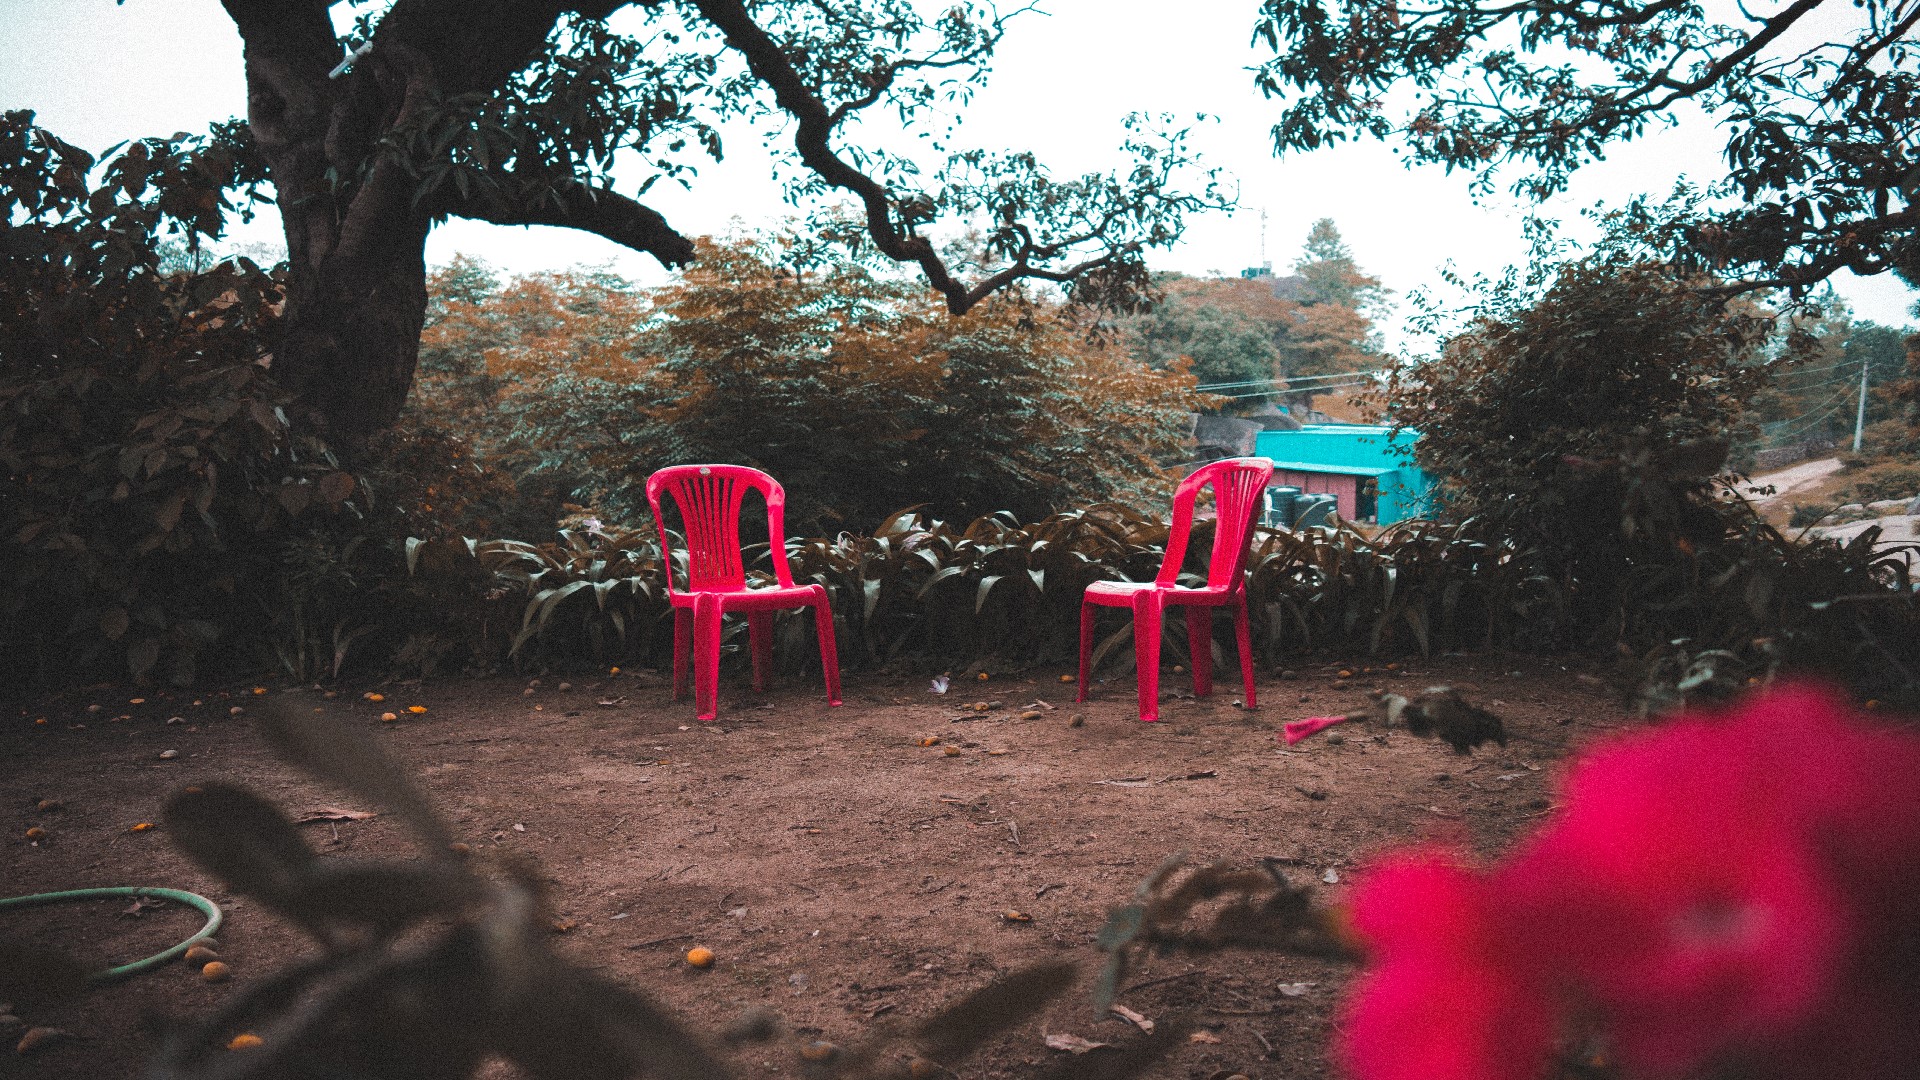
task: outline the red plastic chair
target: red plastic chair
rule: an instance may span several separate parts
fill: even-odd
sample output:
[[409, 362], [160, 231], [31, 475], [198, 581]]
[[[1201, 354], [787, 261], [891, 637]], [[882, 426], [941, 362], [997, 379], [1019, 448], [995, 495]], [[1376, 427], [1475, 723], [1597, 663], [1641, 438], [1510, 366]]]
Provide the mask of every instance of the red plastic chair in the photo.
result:
[[[813, 607], [830, 706], [842, 705], [832, 615], [826, 589], [819, 584], [795, 585], [790, 571], [784, 537], [784, 490], [776, 480], [754, 468], [728, 465], [685, 465], [661, 469], [650, 476], [645, 489], [660, 533], [662, 554], [669, 556], [668, 591], [675, 617], [673, 697], [683, 698], [688, 654], [692, 652], [697, 719], [711, 722], [716, 716], [722, 617], [728, 611], [747, 612], [755, 691], [764, 690], [772, 659], [772, 618], [775, 611]], [[773, 587], [749, 588], [738, 541], [742, 502], [748, 490], [759, 490], [766, 502], [771, 557], [778, 585]], [[662, 493], [670, 494], [680, 512], [688, 548], [688, 590], [674, 589], [668, 536], [661, 501]]]
[[[1081, 609], [1078, 701], [1087, 700], [1092, 636], [1096, 606], [1132, 608], [1140, 719], [1146, 721], [1158, 720], [1159, 676], [1163, 614], [1169, 606], [1185, 606], [1195, 697], [1207, 696], [1212, 690], [1211, 607], [1233, 606], [1247, 709], [1256, 707], [1252, 651], [1246, 599], [1246, 564], [1252, 530], [1274, 467], [1266, 458], [1233, 458], [1207, 464], [1187, 477], [1175, 492], [1170, 532], [1162, 566], [1154, 582], [1095, 582], [1086, 588]], [[1176, 584], [1187, 551], [1196, 497], [1208, 484], [1214, 486], [1216, 528], [1206, 587], [1188, 588]]]

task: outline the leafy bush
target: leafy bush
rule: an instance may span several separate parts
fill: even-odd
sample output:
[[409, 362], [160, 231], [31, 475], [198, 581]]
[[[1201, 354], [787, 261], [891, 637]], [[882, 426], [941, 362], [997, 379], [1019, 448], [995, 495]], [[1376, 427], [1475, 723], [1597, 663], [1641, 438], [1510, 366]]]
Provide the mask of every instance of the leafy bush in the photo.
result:
[[[915, 509], [895, 513], [871, 533], [788, 539], [788, 557], [797, 581], [822, 583], [831, 594], [842, 663], [849, 668], [905, 663], [933, 669], [1067, 663], [1076, 652], [1080, 595], [1096, 579], [1150, 580], [1163, 560], [1168, 525], [1117, 505], [1099, 505], [1024, 524], [1003, 513], [952, 526]], [[1715, 696], [1782, 670], [1815, 670], [1888, 701], [1916, 695], [1912, 669], [1920, 660], [1920, 611], [1901, 549], [1875, 551], [1878, 530], [1849, 542], [1790, 542], [1747, 510], [1732, 508], [1726, 520], [1745, 523], [1720, 541], [1636, 562], [1636, 577], [1612, 614], [1625, 686], [1648, 708], [1667, 708], [1688, 695]], [[1257, 648], [1274, 665], [1311, 648], [1379, 653], [1488, 648], [1551, 649], [1579, 627], [1564, 571], [1534, 551], [1484, 537], [1480, 524], [1410, 521], [1370, 537], [1339, 521], [1303, 530], [1255, 529], [1248, 598]], [[572, 530], [550, 545], [450, 539], [409, 544], [421, 579], [464, 580], [469, 593], [487, 595], [489, 644], [465, 645], [478, 662], [560, 666], [629, 661], [665, 667], [671, 660], [671, 625], [661, 559], [652, 532]], [[817, 666], [808, 616], [788, 612], [776, 621], [776, 665], [789, 672]], [[1121, 674], [1132, 661], [1130, 620], [1107, 612], [1098, 628], [1095, 667], [1111, 656]], [[1198, 522], [1182, 581], [1196, 585], [1205, 575], [1211, 524]], [[1184, 619], [1164, 627], [1169, 663], [1186, 651]], [[747, 550], [752, 578], [772, 580], [765, 543]], [[1228, 622], [1215, 625], [1217, 656], [1232, 656]]]
[[9, 221], [7, 257], [0, 267], [0, 538], [9, 572], [0, 588], [0, 641], [20, 678], [122, 674], [190, 681], [201, 653], [225, 632], [264, 556], [261, 538], [291, 535], [305, 517], [328, 515], [355, 493], [356, 483], [314, 443], [290, 434], [267, 372], [282, 296], [275, 280], [245, 259], [221, 263], [200, 274], [162, 273], [159, 239], [170, 229], [193, 237], [217, 235], [227, 205], [223, 192], [249, 169], [243, 147], [218, 137], [136, 141], [103, 167], [98, 187], [88, 186], [93, 158], [33, 125], [30, 112], [0, 117], [0, 216]]
[[1640, 561], [1662, 564], [1673, 550], [1721, 542], [1729, 530], [1713, 477], [1723, 467], [1745, 403], [1766, 379], [1757, 354], [1773, 329], [1765, 313], [1719, 303], [1610, 248], [1584, 260], [1537, 271], [1527, 282], [1509, 278], [1493, 285], [1472, 322], [1434, 358], [1394, 371], [1385, 394], [1393, 423], [1420, 431], [1416, 458], [1444, 480], [1449, 514], [1480, 521], [1480, 535], [1502, 538], [1555, 567], [1574, 619], [1568, 628], [1590, 637], [1620, 632], [1624, 598], [1634, 586]]
[[1870, 424], [1864, 429], [1861, 452], [1858, 456], [1850, 453], [1841, 455], [1844, 469], [1851, 471], [1885, 460], [1920, 461], [1920, 426], [1896, 418]]
[[[1163, 560], [1169, 526], [1124, 507], [1108, 504], [1055, 514], [1025, 526], [1006, 513], [983, 517], [960, 528], [911, 509], [893, 514], [875, 532], [788, 540], [788, 558], [796, 580], [824, 584], [833, 598], [842, 662], [855, 668], [909, 659], [935, 668], [1065, 661], [1076, 654], [1080, 597], [1095, 580], [1151, 580]], [[1542, 623], [1559, 618], [1552, 581], [1507, 547], [1482, 543], [1461, 526], [1412, 521], [1371, 539], [1346, 525], [1299, 530], [1257, 529], [1249, 598], [1257, 639], [1270, 659], [1313, 647], [1405, 650], [1515, 643], [1537, 634]], [[518, 659], [548, 663], [632, 659], [664, 665], [670, 657], [670, 624], [659, 548], [650, 532], [568, 530], [554, 543], [442, 540], [408, 545], [423, 577], [461, 574], [519, 598], [521, 629], [509, 647]], [[776, 662], [790, 670], [817, 664], [804, 616], [789, 614], [776, 622]], [[1095, 656], [1131, 663], [1129, 621], [1115, 615]], [[1197, 522], [1183, 582], [1204, 581], [1211, 523]], [[747, 548], [752, 579], [772, 581], [765, 543]], [[1184, 650], [1185, 621], [1170, 619], [1165, 631], [1174, 647]]]
[[424, 587], [407, 579], [398, 543], [408, 532], [434, 535], [493, 526], [483, 507], [500, 496], [457, 440], [417, 430], [385, 435], [354, 474], [340, 467], [321, 442], [289, 426], [269, 371], [285, 299], [280, 280], [248, 260], [178, 259], [178, 249], [218, 236], [231, 206], [224, 192], [256, 176], [239, 129], [130, 143], [91, 180], [93, 158], [34, 125], [30, 113], [0, 117], [0, 213], [9, 222], [6, 256], [0, 263], [0, 553], [10, 570], [0, 587], [0, 642], [13, 678], [35, 682], [123, 677], [190, 683], [213, 654], [240, 668], [278, 667], [301, 680], [336, 673], [351, 651], [388, 652], [440, 616], [401, 597]]
[[1819, 524], [1830, 517], [1839, 506], [1834, 502], [1795, 504], [1788, 522], [1790, 528], [1804, 528]]
[[531, 498], [588, 505], [614, 520], [643, 521], [645, 476], [665, 465], [714, 460], [755, 465], [778, 476], [789, 494], [789, 519], [799, 530], [871, 527], [900, 505], [925, 500], [937, 513], [976, 516], [1005, 508], [1030, 521], [1059, 506], [1114, 499], [1156, 501], [1166, 494], [1158, 463], [1178, 455], [1197, 396], [1183, 365], [1155, 372], [1094, 337], [1075, 311], [1026, 296], [1003, 297], [957, 320], [936, 308], [920, 288], [847, 260], [808, 262], [805, 250], [779, 244], [708, 244], [677, 283], [643, 298], [608, 278], [571, 275], [519, 280], [502, 289], [467, 265], [444, 274], [423, 353], [423, 390], [415, 413], [434, 426], [479, 432], [475, 448]]
[[1858, 471], [1847, 473], [1852, 481], [1841, 495], [1842, 501], [1864, 503], [1895, 499], [1910, 499], [1920, 494], [1920, 463], [1908, 461], [1888, 461], [1866, 466]]

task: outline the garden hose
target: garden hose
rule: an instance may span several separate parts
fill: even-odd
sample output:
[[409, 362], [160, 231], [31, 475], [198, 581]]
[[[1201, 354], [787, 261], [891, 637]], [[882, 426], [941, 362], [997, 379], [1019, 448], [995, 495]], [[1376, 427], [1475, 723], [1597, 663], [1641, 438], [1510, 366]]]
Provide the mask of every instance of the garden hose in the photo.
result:
[[173, 901], [196, 909], [206, 916], [207, 921], [199, 931], [184, 941], [149, 957], [89, 974], [88, 981], [97, 984], [107, 983], [154, 968], [183, 954], [194, 945], [214, 934], [224, 920], [221, 910], [215, 903], [197, 894], [173, 889], [153, 887], [102, 887], [44, 893], [0, 899], [0, 909], [12, 907], [28, 907], [106, 897], [152, 898]]

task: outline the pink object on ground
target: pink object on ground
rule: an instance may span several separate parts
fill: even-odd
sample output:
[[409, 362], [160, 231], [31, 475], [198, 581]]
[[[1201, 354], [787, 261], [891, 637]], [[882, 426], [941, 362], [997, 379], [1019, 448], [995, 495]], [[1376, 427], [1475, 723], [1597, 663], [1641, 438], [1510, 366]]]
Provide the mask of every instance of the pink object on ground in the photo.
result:
[[1310, 736], [1335, 725], [1345, 722], [1350, 717], [1343, 715], [1313, 717], [1285, 723], [1282, 737], [1287, 745], [1291, 746]]
[[[1230, 607], [1233, 613], [1247, 709], [1256, 708], [1251, 639], [1246, 603], [1247, 559], [1252, 530], [1273, 471], [1272, 462], [1264, 458], [1231, 458], [1207, 464], [1184, 479], [1174, 494], [1173, 512], [1162, 565], [1154, 582], [1097, 581], [1085, 589], [1081, 614], [1077, 701], [1086, 701], [1096, 606], [1132, 609], [1140, 720], [1158, 720], [1159, 665], [1163, 618], [1166, 607], [1184, 606], [1196, 698], [1208, 696], [1212, 689], [1211, 607]], [[1212, 484], [1215, 501], [1215, 532], [1205, 586], [1183, 587], [1177, 582], [1186, 556], [1198, 492]]]
[[[722, 618], [726, 611], [747, 612], [755, 690], [763, 690], [772, 665], [773, 613], [780, 610], [812, 607], [830, 706], [842, 704], [831, 608], [825, 588], [819, 584], [795, 585], [788, 563], [784, 533], [784, 489], [764, 472], [747, 467], [715, 464], [674, 466], [657, 471], [647, 480], [646, 491], [659, 532], [667, 573], [668, 594], [674, 613], [674, 700], [682, 698], [690, 652], [697, 718], [709, 722], [716, 717]], [[771, 561], [777, 582], [772, 586], [753, 588], [747, 584], [739, 531], [742, 502], [748, 490], [759, 491], [766, 503]], [[670, 495], [680, 512], [688, 548], [686, 590], [674, 588], [672, 550], [662, 509], [661, 495]]]

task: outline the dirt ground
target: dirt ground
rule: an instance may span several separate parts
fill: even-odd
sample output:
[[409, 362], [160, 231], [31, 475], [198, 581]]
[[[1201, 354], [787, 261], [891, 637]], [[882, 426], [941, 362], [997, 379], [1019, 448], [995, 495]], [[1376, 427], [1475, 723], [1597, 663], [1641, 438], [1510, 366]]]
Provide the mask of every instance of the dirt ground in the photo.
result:
[[[1042, 958], [1079, 957], [1090, 984], [1096, 929], [1169, 854], [1249, 865], [1271, 855], [1335, 900], [1354, 866], [1385, 845], [1440, 834], [1495, 850], [1549, 808], [1557, 764], [1572, 747], [1634, 723], [1576, 661], [1486, 656], [1409, 662], [1402, 669], [1304, 661], [1293, 679], [1262, 673], [1258, 711], [1240, 709], [1231, 668], [1209, 700], [1180, 695], [1186, 676], [1167, 672], [1162, 723], [1136, 720], [1131, 676], [1095, 686], [1095, 700], [1080, 707], [1056, 670], [961, 683], [937, 697], [923, 677], [851, 676], [843, 708], [829, 709], [818, 686], [788, 679], [762, 697], [729, 675], [717, 724], [701, 725], [652, 672], [579, 679], [452, 680], [320, 690], [264, 683], [266, 693], [298, 695], [372, 735], [411, 767], [466, 841], [531, 855], [548, 875], [562, 926], [557, 947], [582, 963], [658, 998], [696, 1030], [714, 1032], [752, 1005], [773, 1008], [785, 1021], [782, 1039], [734, 1054], [739, 1076], [799, 1076], [803, 1040], [852, 1041], [878, 1023], [913, 1022], [995, 977]], [[255, 696], [245, 686], [188, 696], [99, 688], [7, 709], [0, 736], [0, 896], [111, 885], [161, 885], [202, 892], [227, 911], [219, 947], [235, 978], [215, 987], [178, 963], [24, 1018], [77, 1036], [27, 1056], [0, 1048], [0, 1076], [134, 1076], [163, 1017], [196, 1013], [312, 948], [299, 934], [187, 863], [156, 822], [167, 793], [192, 780], [223, 779], [248, 785], [294, 814], [325, 807], [375, 810], [307, 782], [267, 754], [244, 707]], [[1264, 954], [1157, 957], [1131, 975], [1119, 1001], [1149, 1018], [1188, 1014], [1202, 1027], [1154, 1076], [1318, 1077], [1345, 970], [1327, 964]], [[1359, 708], [1374, 686], [1403, 692], [1446, 682], [1505, 719], [1513, 742], [1460, 758], [1438, 743], [1355, 724], [1284, 750], [1274, 736], [1283, 721]], [[0, 934], [59, 945], [99, 965], [147, 955], [190, 934], [198, 918], [173, 907], [128, 917], [123, 901], [0, 912]], [[960, 1077], [1018, 1076], [1050, 1057], [1046, 1033], [1124, 1044], [1133, 1033], [1121, 1019], [1094, 1016], [1084, 987], [958, 1070]], [[322, 853], [405, 853], [398, 825], [385, 816], [301, 826]], [[690, 970], [681, 958], [696, 943], [718, 956], [710, 971]]]

